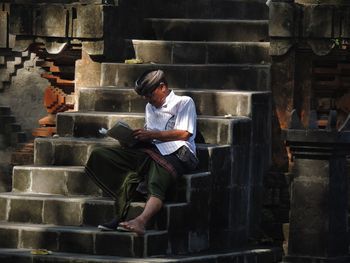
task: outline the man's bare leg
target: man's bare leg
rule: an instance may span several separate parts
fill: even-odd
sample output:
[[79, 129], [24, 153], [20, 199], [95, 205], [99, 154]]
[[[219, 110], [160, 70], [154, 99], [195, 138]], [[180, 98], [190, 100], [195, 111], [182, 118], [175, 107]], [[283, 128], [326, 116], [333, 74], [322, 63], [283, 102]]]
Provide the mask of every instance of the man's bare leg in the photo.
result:
[[140, 235], [144, 234], [145, 232], [145, 227], [148, 221], [161, 209], [163, 204], [162, 200], [156, 197], [152, 196], [151, 196], [146, 203], [145, 207], [142, 213], [137, 217], [133, 219], [128, 221], [122, 222], [119, 225], [127, 229]]

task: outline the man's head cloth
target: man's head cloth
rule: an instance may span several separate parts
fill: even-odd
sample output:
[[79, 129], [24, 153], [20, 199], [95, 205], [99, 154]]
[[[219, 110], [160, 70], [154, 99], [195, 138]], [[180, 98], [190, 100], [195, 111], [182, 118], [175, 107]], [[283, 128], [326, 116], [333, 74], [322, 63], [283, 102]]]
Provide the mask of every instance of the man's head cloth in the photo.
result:
[[161, 83], [167, 84], [165, 79], [164, 72], [161, 70], [150, 70], [145, 72], [136, 80], [135, 85], [135, 90], [139, 95], [143, 96], [149, 94], [151, 94], [160, 84]]

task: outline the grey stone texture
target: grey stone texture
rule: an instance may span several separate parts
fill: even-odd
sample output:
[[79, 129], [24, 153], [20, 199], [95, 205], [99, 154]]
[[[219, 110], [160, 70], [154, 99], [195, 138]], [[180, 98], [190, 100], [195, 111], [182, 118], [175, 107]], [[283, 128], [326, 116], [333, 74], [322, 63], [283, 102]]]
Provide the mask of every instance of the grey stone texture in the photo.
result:
[[93, 254], [93, 250], [94, 244], [93, 236], [89, 233], [84, 233], [64, 232], [66, 233], [61, 233], [59, 237], [60, 241], [60, 245], [59, 249], [62, 251], [67, 252], [81, 253], [88, 254]]
[[0, 229], [0, 234], [2, 238], [1, 238], [0, 242], [1, 248], [16, 248], [18, 245], [19, 235], [19, 231], [15, 229]]
[[[9, 24], [10, 32], [13, 36], [20, 36], [20, 38], [12, 42], [12, 38], [7, 36], [10, 47], [24, 44], [22, 51], [27, 49], [30, 44], [36, 41], [34, 37], [39, 37], [38, 42], [45, 42], [53, 39], [63, 42], [77, 41], [83, 44], [84, 50], [92, 55], [103, 56], [110, 60], [116, 60], [119, 54], [113, 50], [117, 47], [121, 45], [122, 30], [119, 25], [121, 18], [118, 7], [114, 1], [72, 1], [65, 3], [60, 1], [56, 2], [45, 3], [45, 1], [29, 3], [27, 0], [22, 2], [11, 3], [9, 13], [10, 20]], [[91, 44], [98, 39], [99, 45]], [[94, 23], [89, 19], [94, 16]]]
[[67, 17], [67, 12], [66, 8], [62, 5], [44, 5], [42, 6], [38, 6], [34, 11], [35, 16], [34, 17], [34, 35], [46, 37], [61, 37], [63, 38], [68, 36], [66, 30], [67, 26], [67, 22], [66, 15]]
[[[323, 4], [329, 5], [327, 4], [336, 5], [341, 5], [346, 6], [350, 4], [345, 0], [326, 0], [322, 1], [322, 3]], [[295, 0], [295, 3], [302, 4], [302, 5], [313, 4], [318, 4], [320, 3], [316, 0]]]
[[268, 32], [268, 22], [263, 20], [217, 20], [213, 19], [211, 20], [205, 19], [201, 20], [197, 19], [181, 19], [149, 18], [145, 20], [146, 24], [146, 33], [152, 39], [198, 41], [267, 41], [266, 37]]
[[198, 64], [217, 63], [249, 63], [260, 62], [265, 63], [269, 61], [270, 59], [268, 52], [269, 44], [266, 42], [237, 42], [220, 42], [190, 41], [168, 41], [146, 40], [128, 40], [126, 43], [125, 59], [136, 58], [141, 60], [145, 63], [154, 62], [152, 63], [167, 64], [189, 64], [194, 63]]
[[[8, 239], [0, 241], [3, 248], [24, 248], [29, 249], [44, 248], [53, 251], [55, 256], [58, 252], [70, 253], [90, 255], [104, 255], [124, 257], [148, 257], [158, 255], [164, 255], [167, 248], [167, 236], [165, 231], [151, 231], [142, 236], [137, 236], [131, 233], [115, 232], [102, 232], [93, 228], [86, 228], [82, 231], [77, 227], [64, 227], [49, 225], [15, 224], [10, 225], [3, 222], [0, 226], [0, 233]], [[163, 245], [151, 246], [146, 244], [161, 244]]]
[[83, 221], [82, 216], [83, 204], [79, 202], [63, 202], [60, 200], [45, 200], [43, 210], [43, 223], [47, 224], [66, 225], [81, 225]]
[[[292, 173], [294, 177], [291, 186], [291, 206], [288, 249], [288, 253], [285, 262], [296, 262], [298, 258], [302, 258], [309, 262], [315, 258], [327, 261], [342, 262], [349, 259], [348, 252], [348, 240], [347, 227], [348, 223], [347, 184], [342, 183], [347, 180], [346, 163], [347, 146], [349, 143], [349, 131], [325, 130], [310, 130], [294, 129], [292, 127], [287, 132], [286, 137], [287, 143], [291, 148], [294, 161]], [[327, 150], [323, 147], [327, 144]]]
[[8, 13], [5, 11], [0, 11], [0, 44], [0, 48], [6, 48], [8, 45], [8, 26], [7, 28], [8, 22]]
[[348, 16], [350, 6], [344, 1], [315, 1], [311, 0], [309, 1], [277, 1], [270, 2], [270, 14], [269, 33], [271, 37], [271, 46], [273, 50], [270, 54], [279, 56], [283, 55], [294, 45], [299, 46], [303, 46], [306, 42], [313, 50], [318, 55], [326, 55], [334, 48], [340, 48], [331, 41], [340, 40], [347, 37], [349, 29]]
[[[72, 37], [83, 38], [99, 38], [103, 37], [103, 6], [99, 5], [80, 5], [75, 7], [76, 17], [73, 21], [72, 28]], [[91, 17], [94, 17], [94, 23], [91, 23]]]
[[[158, 257], [153, 258], [151, 257], [139, 259], [139, 258], [122, 257], [98, 256], [94, 255], [72, 254], [56, 252], [48, 257], [49, 256], [37, 256], [35, 257], [37, 261], [48, 263], [57, 262], [63, 262], [68, 261], [76, 263], [79, 262], [98, 263], [102, 262], [109, 263], [123, 262], [138, 263], [142, 262], [149, 263], [154, 263], [158, 262], [163, 263], [167, 262], [170, 263], [186, 263], [184, 262], [194, 263], [198, 262], [209, 263], [244, 262], [259, 262], [264, 263], [279, 262], [282, 252], [279, 248], [261, 248], [247, 249], [237, 252], [237, 251], [226, 253], [220, 253], [188, 256], [184, 256], [176, 258]], [[33, 256], [28, 255], [28, 250], [24, 249], [17, 250], [17, 254], [13, 249], [2, 249], [0, 251], [1, 255], [0, 258], [5, 263], [12, 263], [16, 262], [21, 263], [27, 263], [32, 262]]]
[[11, 200], [6, 200], [11, 203], [10, 204], [7, 210], [5, 210], [8, 214], [8, 221], [21, 222], [34, 223], [39, 224], [43, 222], [42, 219], [43, 200], [34, 200], [26, 199], [28, 200], [14, 199], [9, 199]]
[[[24, 229], [20, 231], [19, 230], [20, 236], [20, 242], [19, 240], [20, 247], [27, 248], [33, 248], [31, 249], [39, 248], [43, 248], [47, 249], [51, 251], [57, 251], [58, 249], [58, 242], [57, 233], [49, 231], [36, 231], [32, 229]], [[14, 231], [14, 229], [11, 230]]]
[[344, 14], [342, 18], [341, 37], [344, 38], [349, 38], [350, 36], [350, 9], [349, 7], [344, 10]]
[[[117, 113], [87, 113], [62, 113], [58, 114], [57, 121], [59, 129], [57, 131], [60, 136], [65, 137], [69, 137], [73, 136], [78, 137], [100, 137], [98, 131], [101, 127], [110, 128], [119, 120], [129, 123], [130, 126], [135, 129], [144, 125], [144, 114], [125, 114], [121, 115]], [[233, 124], [240, 121], [242, 117], [232, 117], [228, 118], [212, 117], [198, 117], [198, 131], [200, 131], [206, 143], [217, 144], [231, 144], [232, 137], [230, 133]], [[60, 148], [57, 146], [54, 151], [58, 152]], [[74, 159], [80, 156], [78, 154]]]
[[312, 6], [307, 6], [304, 8], [303, 35], [304, 37], [311, 38], [316, 37], [329, 38], [333, 37], [332, 34], [332, 25], [333, 11], [327, 6], [319, 6], [316, 5]]
[[159, 68], [167, 71], [167, 79], [170, 87], [174, 89], [218, 89], [241, 90], [268, 91], [270, 83], [269, 75], [270, 65], [230, 64], [190, 65], [170, 65], [166, 64], [154, 65], [150, 64], [130, 65], [113, 63], [102, 63], [101, 68], [101, 86], [134, 87], [134, 80], [143, 72], [147, 70]]
[[[253, 114], [252, 110], [254, 104], [254, 109], [259, 105], [258, 100], [263, 101], [269, 97], [269, 92], [255, 92], [210, 90], [175, 90], [176, 94], [189, 96], [193, 98], [196, 104], [196, 110], [198, 115], [204, 115], [223, 116], [227, 115], [227, 117], [234, 116], [244, 116], [249, 117]], [[81, 111], [114, 112], [122, 112], [143, 113], [146, 102], [140, 99], [132, 89], [126, 89], [111, 87], [104, 88], [80, 88], [79, 106]], [[269, 108], [265, 108], [261, 114], [265, 112]], [[212, 105], [215, 107], [207, 107], [207, 105]], [[261, 103], [259, 107], [264, 107]]]
[[34, 31], [33, 30], [33, 6], [29, 5], [13, 4], [11, 4], [10, 8], [10, 14], [11, 14], [9, 22], [10, 29], [10, 33], [14, 35], [22, 35], [29, 36], [33, 35]]
[[269, 35], [272, 37], [276, 36], [277, 37], [293, 37], [295, 29], [296, 22], [295, 21], [295, 12], [293, 3], [276, 2], [272, 2], [270, 6], [269, 32]]
[[97, 234], [96, 236], [96, 240], [98, 245], [96, 247], [96, 252], [100, 254], [107, 255], [131, 256], [135, 256], [134, 253], [133, 249], [132, 244], [135, 239], [134, 237], [130, 237], [130, 235], [123, 235], [103, 234]]
[[253, 19], [251, 20], [267, 19], [268, 15], [268, 9], [263, 1], [215, 1], [211, 0], [199, 1], [187, 1], [183, 0], [175, 2], [168, 0], [164, 1], [158, 0], [152, 0], [148, 2], [141, 2], [140, 10], [144, 11], [146, 16], [158, 17], [177, 18], [216, 18], [225, 19]]
[[[345, 202], [341, 200], [341, 196], [346, 195], [346, 188], [340, 184], [341, 180], [334, 182], [325, 176], [329, 173], [330, 177], [335, 173], [340, 176], [341, 163], [335, 163], [338, 161], [326, 160], [322, 161], [318, 160], [303, 160], [301, 159], [296, 162], [295, 170], [299, 173], [310, 171], [310, 167], [314, 167], [313, 172], [308, 174], [307, 178], [301, 174], [293, 181], [291, 209], [289, 251], [290, 255], [301, 254], [313, 256], [330, 257], [345, 255], [347, 250], [347, 245], [345, 241], [347, 238], [345, 229], [347, 224], [346, 217], [341, 215], [341, 209], [347, 207]], [[303, 211], [299, 204], [305, 204], [305, 208], [307, 208], [308, 212]], [[314, 223], [306, 228], [305, 225], [310, 219]], [[308, 194], [308, 198], [302, 197], [306, 191]], [[332, 243], [324, 242], [330, 239]], [[305, 245], [312, 243], [312, 247]]]
[[[9, 105], [13, 114], [16, 116], [16, 121], [21, 124], [22, 131], [26, 132], [29, 135], [31, 135], [32, 129], [38, 126], [37, 120], [47, 114], [45, 107], [43, 107], [42, 102], [44, 90], [48, 85], [48, 81], [40, 76], [42, 69], [35, 67], [27, 67], [17, 70], [15, 77], [12, 77], [11, 88], [7, 89], [0, 97], [0, 104], [5, 105]], [[34, 60], [34, 56], [33, 58], [27, 60]]]
[[103, 198], [94, 198], [90, 196], [77, 197], [77, 196], [66, 198], [60, 196], [50, 195], [20, 194], [10, 193], [4, 193], [0, 195], [1, 201], [1, 207], [3, 210], [3, 216], [2, 220], [7, 220], [10, 222], [19, 222], [41, 224], [72, 225], [78, 226], [83, 225], [96, 225], [97, 223], [109, 220], [113, 217], [114, 211], [114, 202], [111, 200]]
[[[84, 49], [84, 45], [83, 48], [82, 53], [82, 57], [81, 59], [76, 61], [75, 84], [76, 86], [75, 91], [77, 95], [78, 98], [79, 96], [79, 88], [82, 87], [94, 87], [99, 86], [100, 82], [101, 74], [101, 64], [96, 62], [93, 62], [86, 51]], [[80, 108], [77, 100], [75, 105], [76, 109]]]

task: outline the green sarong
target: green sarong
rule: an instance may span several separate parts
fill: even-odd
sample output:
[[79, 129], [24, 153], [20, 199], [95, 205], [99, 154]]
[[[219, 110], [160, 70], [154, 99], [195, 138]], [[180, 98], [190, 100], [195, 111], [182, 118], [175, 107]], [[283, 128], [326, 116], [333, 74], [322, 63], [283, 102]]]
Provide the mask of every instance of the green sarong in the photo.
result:
[[[168, 171], [154, 160], [146, 153], [139, 149], [110, 147], [101, 147], [93, 150], [86, 165], [86, 172], [101, 189], [115, 200], [116, 210], [116, 217], [120, 220], [124, 220], [126, 216], [131, 201], [140, 201], [140, 194], [136, 190], [142, 181], [146, 180], [148, 196], [154, 196], [162, 200], [166, 199], [167, 195], [175, 186], [175, 177]], [[145, 200], [147, 196], [142, 196]]]

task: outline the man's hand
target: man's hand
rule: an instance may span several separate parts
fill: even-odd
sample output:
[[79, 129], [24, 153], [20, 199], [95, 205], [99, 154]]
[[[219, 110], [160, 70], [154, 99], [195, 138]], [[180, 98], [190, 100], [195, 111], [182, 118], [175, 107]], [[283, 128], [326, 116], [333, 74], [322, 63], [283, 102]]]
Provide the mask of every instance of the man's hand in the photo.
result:
[[155, 138], [154, 137], [153, 131], [151, 131], [143, 129], [136, 129], [135, 131], [134, 129], [133, 135], [135, 139], [142, 141], [150, 141]]
[[161, 141], [169, 141], [184, 140], [188, 140], [191, 135], [192, 134], [187, 131], [183, 130], [175, 130], [157, 131], [153, 130], [137, 129], [138, 130], [134, 130], [133, 134], [134, 138], [139, 140], [142, 141], [150, 141], [154, 139]]

